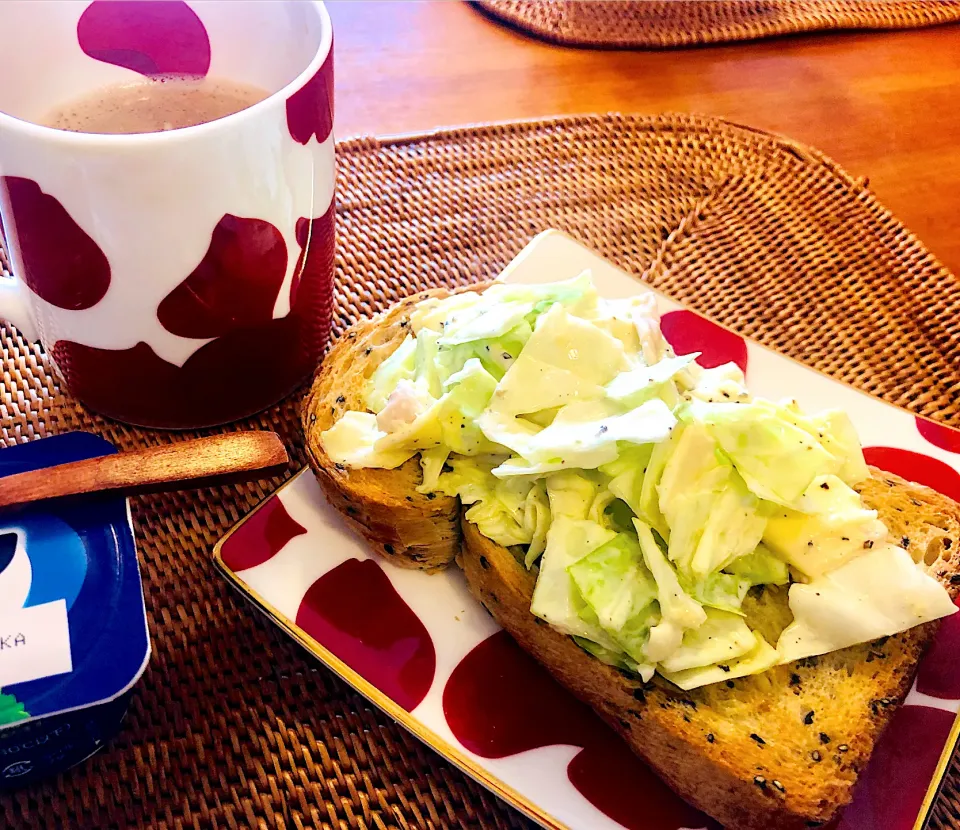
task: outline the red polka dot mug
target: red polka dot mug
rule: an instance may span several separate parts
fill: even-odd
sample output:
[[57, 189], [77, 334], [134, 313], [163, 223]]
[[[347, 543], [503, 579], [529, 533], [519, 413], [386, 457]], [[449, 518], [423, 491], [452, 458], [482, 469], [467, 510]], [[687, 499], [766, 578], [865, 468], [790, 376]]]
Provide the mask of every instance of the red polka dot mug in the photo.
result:
[[[311, 374], [328, 340], [332, 307], [334, 262], [334, 186], [332, 30], [326, 8], [313, 0], [246, 0], [242, 3], [171, 0], [102, 0], [49, 3], [9, 0], [0, 5], [4, 46], [0, 53], [0, 103], [0, 216], [15, 278], [0, 280], [0, 316], [43, 344], [71, 393], [89, 408], [121, 421], [149, 427], [198, 429], [252, 415], [283, 398]], [[170, 77], [219, 78], [263, 89], [263, 100], [222, 118], [178, 129], [130, 134], [96, 134], [42, 126], [43, 116], [53, 107], [104, 88]]]

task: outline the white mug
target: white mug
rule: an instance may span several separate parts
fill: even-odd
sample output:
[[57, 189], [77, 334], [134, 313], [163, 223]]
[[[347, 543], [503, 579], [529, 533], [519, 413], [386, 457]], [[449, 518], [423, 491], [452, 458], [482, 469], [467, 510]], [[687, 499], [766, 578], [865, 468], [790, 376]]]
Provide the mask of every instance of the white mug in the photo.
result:
[[[332, 308], [334, 257], [334, 186], [332, 30], [325, 6], [315, 0], [148, 0], [2, 0], [0, 14], [0, 212], [14, 279], [0, 279], [0, 316], [43, 344], [72, 394], [92, 410], [142, 427], [191, 428], [215, 425], [250, 415], [280, 400], [312, 373], [327, 342]], [[167, 74], [205, 75], [257, 86], [271, 93], [266, 99], [225, 118], [182, 129], [131, 135], [84, 134], [43, 127], [36, 122], [57, 106], [106, 86]]]

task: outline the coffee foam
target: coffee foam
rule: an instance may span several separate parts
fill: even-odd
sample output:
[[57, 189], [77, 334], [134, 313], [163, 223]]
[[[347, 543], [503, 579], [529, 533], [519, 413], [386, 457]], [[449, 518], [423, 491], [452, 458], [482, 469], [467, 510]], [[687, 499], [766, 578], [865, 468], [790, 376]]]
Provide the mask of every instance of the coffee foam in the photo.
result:
[[226, 117], [254, 105], [270, 95], [265, 89], [226, 79], [169, 75], [130, 84], [113, 85], [93, 91], [53, 109], [38, 122], [42, 125], [67, 131], [100, 134], [132, 134], [157, 132], [193, 126]]

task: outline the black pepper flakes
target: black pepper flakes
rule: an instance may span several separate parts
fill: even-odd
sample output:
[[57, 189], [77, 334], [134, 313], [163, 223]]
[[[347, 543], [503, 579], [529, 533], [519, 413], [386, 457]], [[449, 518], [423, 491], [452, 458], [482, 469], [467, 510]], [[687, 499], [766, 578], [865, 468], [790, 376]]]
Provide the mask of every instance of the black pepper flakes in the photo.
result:
[[729, 665], [719, 664], [718, 663], [718, 668], [727, 673], [729, 673], [731, 670]]
[[865, 540], [863, 544], [863, 548], [867, 550], [872, 549], [874, 545], [874, 541], [867, 539], [869, 540]]
[[601, 425], [598, 430], [598, 434], [603, 434], [607, 432], [608, 430], [608, 426], [606, 425]]
[[822, 484], [821, 482], [820, 488], [826, 490], [830, 490], [829, 485], [827, 482], [823, 482]]
[[823, 744], [830, 744], [831, 740], [830, 736], [823, 732], [822, 731], [819, 735], [820, 742]]
[[907, 536], [903, 536], [901, 540], [901, 547], [906, 548], [908, 548], [910, 544], [910, 540]]
[[805, 715], [803, 720], [804, 724], [809, 725], [813, 724], [814, 718], [814, 713], [813, 709]]
[[733, 680], [727, 680], [726, 683], [727, 688], [731, 689], [735, 688], [735, 684]]
[[751, 733], [749, 737], [757, 743], [757, 744], [762, 746], [767, 745], [765, 741], [762, 737], [755, 733]]
[[711, 733], [707, 733], [706, 738], [707, 742], [712, 744], [715, 743], [715, 736]]
[[401, 320], [399, 324], [401, 328], [405, 328], [409, 325], [409, 321], [407, 320]]

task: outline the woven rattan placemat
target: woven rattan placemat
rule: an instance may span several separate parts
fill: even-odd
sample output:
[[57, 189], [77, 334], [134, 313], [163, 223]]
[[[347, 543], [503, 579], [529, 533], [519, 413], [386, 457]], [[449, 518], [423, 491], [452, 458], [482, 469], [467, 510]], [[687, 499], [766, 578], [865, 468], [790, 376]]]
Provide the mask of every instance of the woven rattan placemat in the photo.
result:
[[[390, 142], [355, 140], [339, 145], [337, 329], [408, 293], [433, 285], [451, 285], [493, 276], [538, 232], [551, 226], [565, 230], [655, 286], [768, 345], [915, 412], [957, 422], [960, 412], [956, 367], [960, 361], [960, 284], [876, 201], [864, 183], [809, 148], [714, 120], [606, 116], [455, 130]], [[212, 546], [229, 527], [281, 482], [279, 478], [259, 484], [140, 497], [132, 500], [155, 652], [120, 738], [84, 766], [42, 786], [0, 797], [0, 827], [283, 827], [366, 828], [527, 827], [526, 821], [416, 741], [306, 656], [228, 590], [211, 565]], [[186, 436], [124, 427], [87, 413], [61, 394], [44, 354], [8, 328], [1, 328], [0, 349], [3, 363], [0, 432], [8, 445], [69, 429], [93, 430], [123, 448], [176, 441]], [[274, 427], [284, 437], [298, 465], [304, 461], [295, 414], [298, 396], [238, 426]], [[957, 826], [960, 815], [960, 779], [953, 777], [939, 801], [933, 827]]]
[[538, 37], [564, 45], [618, 48], [663, 48], [751, 40], [772, 36], [822, 30], [901, 29], [935, 25], [960, 20], [960, 3], [955, 0], [475, 0], [475, 5], [495, 17]]

